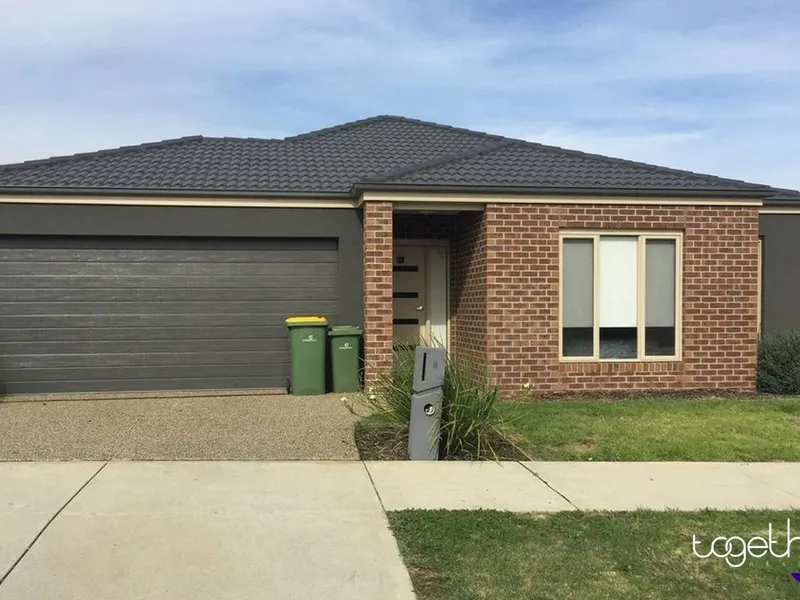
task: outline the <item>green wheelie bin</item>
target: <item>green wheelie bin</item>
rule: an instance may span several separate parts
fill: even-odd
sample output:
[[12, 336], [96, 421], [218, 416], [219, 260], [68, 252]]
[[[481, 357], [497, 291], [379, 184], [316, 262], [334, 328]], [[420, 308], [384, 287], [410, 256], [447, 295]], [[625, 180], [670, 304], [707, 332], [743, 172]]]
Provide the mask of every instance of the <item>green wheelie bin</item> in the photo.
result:
[[287, 385], [287, 391], [294, 395], [317, 395], [326, 393], [326, 331], [328, 323], [324, 317], [306, 316], [295, 316], [286, 319], [286, 325], [289, 330], [291, 350], [291, 358], [290, 379]]
[[360, 365], [359, 352], [362, 329], [356, 326], [336, 325], [331, 327], [328, 333], [330, 344], [333, 392], [339, 393], [356, 392], [360, 390], [360, 376], [359, 369]]

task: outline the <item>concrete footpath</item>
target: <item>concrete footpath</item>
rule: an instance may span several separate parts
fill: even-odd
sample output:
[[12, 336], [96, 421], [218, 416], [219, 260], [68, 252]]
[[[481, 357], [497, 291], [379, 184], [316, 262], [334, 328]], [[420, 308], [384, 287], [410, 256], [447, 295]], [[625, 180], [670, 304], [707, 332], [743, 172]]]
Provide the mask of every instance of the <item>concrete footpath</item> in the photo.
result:
[[412, 508], [475, 509], [481, 508], [527, 512], [653, 509], [800, 509], [800, 464], [668, 463], [433, 463], [353, 462], [120, 462], [0, 463], [0, 600], [112, 598], [189, 599], [398, 599], [414, 599], [411, 583], [389, 529], [385, 512]]

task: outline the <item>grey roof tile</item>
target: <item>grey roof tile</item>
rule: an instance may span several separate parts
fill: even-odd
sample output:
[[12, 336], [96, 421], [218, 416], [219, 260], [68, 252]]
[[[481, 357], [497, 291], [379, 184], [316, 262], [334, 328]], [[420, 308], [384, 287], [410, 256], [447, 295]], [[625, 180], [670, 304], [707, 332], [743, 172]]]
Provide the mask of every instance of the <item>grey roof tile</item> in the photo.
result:
[[689, 190], [764, 190], [767, 186], [617, 159], [528, 142], [509, 141], [465, 154], [411, 167], [385, 176], [382, 180], [387, 183], [412, 185], [565, 188]]
[[396, 116], [378, 116], [283, 139], [211, 138], [197, 136], [0, 167], [0, 189], [101, 189], [232, 192], [348, 194], [356, 184], [552, 188], [584, 188], [717, 191], [722, 190], [771, 190], [763, 186], [599, 156]]
[[141, 189], [315, 192], [347, 193], [356, 182], [365, 177], [485, 144], [501, 138], [496, 136], [430, 124], [403, 118], [377, 117], [280, 140], [193, 137], [0, 167], [0, 187], [40, 187]]

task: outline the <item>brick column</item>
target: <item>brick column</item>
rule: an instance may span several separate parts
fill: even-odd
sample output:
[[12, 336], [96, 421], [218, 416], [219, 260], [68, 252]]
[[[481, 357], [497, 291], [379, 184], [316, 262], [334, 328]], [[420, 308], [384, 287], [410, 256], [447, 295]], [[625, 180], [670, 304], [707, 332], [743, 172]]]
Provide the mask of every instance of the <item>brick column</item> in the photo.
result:
[[363, 206], [363, 224], [364, 230], [363, 241], [364, 287], [364, 345], [365, 381], [367, 385], [375, 381], [377, 374], [389, 367], [391, 357], [393, 338], [393, 217], [391, 202], [365, 202]]
[[488, 376], [487, 347], [487, 237], [486, 214], [479, 212], [464, 212], [457, 217], [455, 234], [452, 238], [451, 247], [451, 291], [450, 296], [451, 354], [459, 360], [464, 360], [477, 370]]

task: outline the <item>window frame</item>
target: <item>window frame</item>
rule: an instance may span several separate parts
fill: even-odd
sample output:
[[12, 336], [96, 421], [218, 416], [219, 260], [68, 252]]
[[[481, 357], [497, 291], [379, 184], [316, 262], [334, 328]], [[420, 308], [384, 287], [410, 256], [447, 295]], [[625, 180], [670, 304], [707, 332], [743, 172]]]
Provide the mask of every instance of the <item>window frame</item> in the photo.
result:
[[[559, 278], [558, 331], [558, 353], [560, 362], [571, 363], [676, 362], [682, 360], [683, 268], [683, 232], [652, 230], [561, 230], [559, 234]], [[600, 358], [599, 292], [600, 282], [599, 255], [599, 245], [601, 237], [637, 237], [637, 358]], [[565, 239], [593, 239], [593, 245], [593, 316], [593, 356], [563, 356], [563, 300], [564, 269], [563, 252]], [[645, 307], [646, 297], [645, 248], [648, 239], [675, 240], [675, 355], [645, 356]]]
[[757, 335], [760, 340], [763, 333], [763, 300], [764, 288], [763, 284], [764, 268], [764, 236], [760, 234], [758, 241], [757, 260], [758, 264], [757, 275], [758, 280], [757, 285]]

